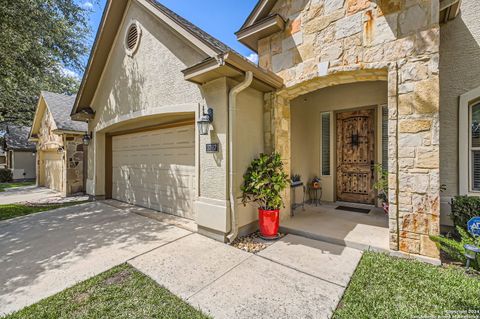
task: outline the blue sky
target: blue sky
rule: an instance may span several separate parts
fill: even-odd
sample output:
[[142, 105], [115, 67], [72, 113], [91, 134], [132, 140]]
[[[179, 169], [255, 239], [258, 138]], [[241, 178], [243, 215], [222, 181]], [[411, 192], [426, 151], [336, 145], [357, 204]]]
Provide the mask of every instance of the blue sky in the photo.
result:
[[[245, 56], [250, 58], [255, 61], [256, 57], [251, 50], [238, 42], [234, 34], [240, 27], [257, 2], [257, 0], [158, 0], [161, 3], [185, 18]], [[78, 0], [83, 7], [91, 9], [90, 23], [92, 30], [92, 43], [98, 27], [106, 0]]]

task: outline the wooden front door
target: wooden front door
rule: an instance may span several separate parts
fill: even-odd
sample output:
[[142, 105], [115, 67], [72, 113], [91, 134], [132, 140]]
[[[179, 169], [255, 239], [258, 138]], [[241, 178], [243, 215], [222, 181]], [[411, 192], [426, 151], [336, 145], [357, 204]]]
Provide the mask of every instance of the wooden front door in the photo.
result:
[[375, 141], [374, 128], [374, 109], [361, 110], [337, 113], [337, 200], [358, 203], [374, 204], [375, 198], [375, 193], [373, 188], [374, 178]]

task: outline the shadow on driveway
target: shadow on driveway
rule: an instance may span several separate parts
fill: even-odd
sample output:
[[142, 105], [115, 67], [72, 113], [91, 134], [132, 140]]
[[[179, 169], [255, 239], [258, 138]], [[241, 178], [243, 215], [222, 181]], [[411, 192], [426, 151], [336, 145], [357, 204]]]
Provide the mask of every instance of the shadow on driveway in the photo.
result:
[[189, 234], [186, 230], [156, 221], [98, 202], [93, 202], [0, 222], [0, 262], [1, 266], [0, 279], [0, 314], [17, 310], [64, 289], [143, 253]]

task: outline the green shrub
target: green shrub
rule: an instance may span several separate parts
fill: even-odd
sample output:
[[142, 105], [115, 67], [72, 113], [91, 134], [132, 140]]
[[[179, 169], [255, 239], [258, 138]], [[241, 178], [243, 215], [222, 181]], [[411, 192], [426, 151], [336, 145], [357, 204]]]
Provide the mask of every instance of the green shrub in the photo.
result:
[[451, 217], [453, 222], [456, 227], [460, 227], [465, 230], [467, 230], [467, 223], [471, 218], [476, 216], [480, 216], [480, 197], [472, 196], [457, 196], [452, 199], [451, 204]]
[[0, 182], [3, 183], [7, 182], [11, 182], [13, 178], [13, 174], [11, 170], [9, 169], [0, 169]]
[[281, 193], [287, 186], [289, 182], [288, 177], [283, 168], [283, 163], [279, 154], [277, 153], [273, 153], [271, 154], [261, 154], [258, 158], [253, 160], [244, 175], [244, 183], [241, 189], [243, 193], [242, 198], [242, 202], [245, 206], [248, 203], [253, 203], [264, 209], [279, 209], [284, 206], [284, 205]]
[[[475, 238], [471, 235], [465, 230], [461, 227], [457, 226], [456, 229], [459, 234], [460, 240], [457, 240], [453, 238], [444, 236], [430, 236], [431, 239], [436, 243], [437, 247], [443, 251], [451, 258], [456, 261], [462, 262], [465, 265], [466, 261], [464, 245], [468, 244], [478, 246], [480, 245], [480, 238]], [[480, 270], [480, 256], [477, 256], [477, 260], [472, 262], [471, 267], [477, 270]]]

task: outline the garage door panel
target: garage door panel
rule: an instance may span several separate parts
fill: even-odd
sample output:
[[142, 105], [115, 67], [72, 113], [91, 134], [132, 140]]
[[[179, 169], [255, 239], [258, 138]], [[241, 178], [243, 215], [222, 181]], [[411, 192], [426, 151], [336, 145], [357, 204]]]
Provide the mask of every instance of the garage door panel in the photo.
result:
[[119, 200], [188, 218], [193, 218], [193, 200], [195, 192], [195, 173], [194, 160], [195, 156], [194, 139], [195, 134], [194, 125], [175, 128], [151, 131], [112, 137], [112, 197]]

